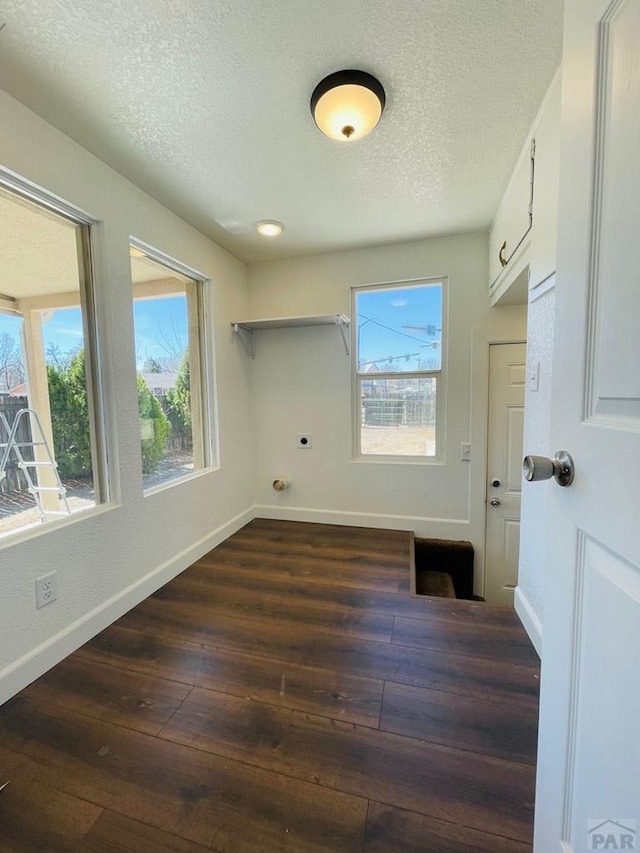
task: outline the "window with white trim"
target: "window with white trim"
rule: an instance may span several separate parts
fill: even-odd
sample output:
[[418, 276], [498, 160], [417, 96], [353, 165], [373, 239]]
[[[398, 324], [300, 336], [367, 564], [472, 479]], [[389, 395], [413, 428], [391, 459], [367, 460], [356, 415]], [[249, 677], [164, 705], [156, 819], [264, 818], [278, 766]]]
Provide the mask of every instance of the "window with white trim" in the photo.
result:
[[423, 460], [434, 460], [441, 457], [444, 407], [444, 388], [445, 282], [441, 279], [415, 281], [354, 288], [353, 324], [355, 333], [354, 390], [356, 453], [357, 457], [410, 457]]
[[144, 490], [148, 490], [176, 481], [213, 464], [213, 450], [210, 430], [207, 345], [205, 316], [205, 281], [197, 273], [150, 247], [132, 240], [130, 249], [133, 291], [134, 324], [138, 381], [138, 406]]
[[0, 185], [0, 490], [0, 539], [8, 535], [62, 520], [109, 500], [102, 394], [98, 354], [90, 230], [92, 220], [65, 203], [15, 177], [2, 174]]

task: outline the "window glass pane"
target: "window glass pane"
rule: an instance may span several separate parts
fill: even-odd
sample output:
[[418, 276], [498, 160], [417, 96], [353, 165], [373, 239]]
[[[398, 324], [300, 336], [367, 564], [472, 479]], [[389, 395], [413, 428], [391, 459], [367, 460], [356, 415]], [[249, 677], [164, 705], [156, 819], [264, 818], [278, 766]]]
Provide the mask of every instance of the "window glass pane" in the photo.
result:
[[376, 379], [372, 376], [359, 378], [359, 389], [361, 405], [360, 436], [360, 447], [362, 455], [436, 456], [436, 377], [416, 378], [392, 378]]
[[95, 505], [99, 498], [92, 398], [91, 365], [95, 362], [86, 339], [88, 292], [90, 271], [80, 266], [88, 237], [87, 228], [5, 189], [0, 189], [0, 393], [0, 535], [55, 520]]
[[131, 253], [136, 354], [136, 364], [138, 375], [138, 406], [141, 441], [143, 480], [145, 489], [164, 484], [204, 467], [204, 450], [200, 380], [201, 350], [199, 312], [201, 282], [189, 278], [132, 248]]
[[434, 284], [388, 288], [371, 288], [356, 292], [356, 301], [358, 349], [358, 369], [359, 373], [394, 372], [411, 372], [441, 369], [442, 335], [442, 284]]

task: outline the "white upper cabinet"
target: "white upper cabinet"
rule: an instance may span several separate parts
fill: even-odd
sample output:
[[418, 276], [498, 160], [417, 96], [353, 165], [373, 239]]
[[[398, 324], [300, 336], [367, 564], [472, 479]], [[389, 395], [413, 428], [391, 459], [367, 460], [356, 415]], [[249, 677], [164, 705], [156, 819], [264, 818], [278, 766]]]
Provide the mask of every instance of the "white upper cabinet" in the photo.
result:
[[491, 228], [489, 239], [489, 293], [492, 304], [526, 303], [529, 289], [549, 278], [555, 270], [558, 187], [560, 112], [560, 73], [558, 72], [551, 85], [523, 148]]
[[533, 143], [529, 139], [519, 158], [493, 224], [490, 234], [490, 289], [495, 290], [516, 265], [523, 249], [527, 247], [532, 218], [533, 184]]
[[534, 191], [533, 198], [533, 215], [534, 231], [531, 244], [529, 287], [534, 289], [550, 278], [555, 271], [558, 215], [558, 191], [559, 175], [561, 90], [559, 73], [553, 82], [544, 105], [535, 133], [536, 150]]

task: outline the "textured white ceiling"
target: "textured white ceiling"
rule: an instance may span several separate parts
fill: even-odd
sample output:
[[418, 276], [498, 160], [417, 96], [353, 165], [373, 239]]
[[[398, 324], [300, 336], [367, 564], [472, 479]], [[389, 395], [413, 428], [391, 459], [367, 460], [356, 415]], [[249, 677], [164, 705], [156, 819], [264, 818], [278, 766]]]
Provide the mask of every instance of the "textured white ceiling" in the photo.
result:
[[[209, 0], [5, 0], [0, 11], [0, 86], [245, 261], [488, 228], [529, 126], [560, 60], [562, 0]], [[350, 145], [330, 141], [319, 133], [309, 114], [309, 98], [316, 83], [328, 73], [353, 66], [376, 74], [387, 91], [387, 108], [379, 127], [366, 139]], [[256, 220], [278, 218], [287, 226], [280, 240], [267, 242], [253, 231]]]

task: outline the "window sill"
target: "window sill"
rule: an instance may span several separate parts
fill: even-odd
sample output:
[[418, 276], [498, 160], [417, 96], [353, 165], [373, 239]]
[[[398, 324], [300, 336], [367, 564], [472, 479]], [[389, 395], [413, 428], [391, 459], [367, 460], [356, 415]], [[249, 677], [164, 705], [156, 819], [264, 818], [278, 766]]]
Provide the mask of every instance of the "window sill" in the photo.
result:
[[350, 461], [355, 464], [372, 464], [395, 465], [434, 466], [445, 466], [445, 460], [439, 457], [392, 456], [366, 456], [355, 456]]
[[215, 472], [220, 471], [220, 465], [215, 466], [209, 466], [198, 470], [153, 486], [143, 490], [143, 498], [165, 491], [176, 486], [191, 482]]
[[45, 523], [38, 523], [17, 529], [0, 537], [0, 550], [40, 537], [54, 531], [58, 531], [76, 524], [121, 508], [121, 504], [117, 502], [108, 502], [78, 510], [67, 517], [52, 520]]

